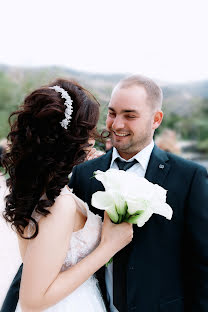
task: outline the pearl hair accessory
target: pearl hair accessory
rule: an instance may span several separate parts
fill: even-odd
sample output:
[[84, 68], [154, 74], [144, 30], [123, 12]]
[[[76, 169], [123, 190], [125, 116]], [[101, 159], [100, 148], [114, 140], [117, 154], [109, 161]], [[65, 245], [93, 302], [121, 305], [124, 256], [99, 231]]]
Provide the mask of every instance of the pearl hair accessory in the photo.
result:
[[64, 98], [65, 100], [64, 105], [66, 106], [65, 113], [65, 119], [63, 119], [60, 123], [63, 128], [67, 129], [68, 125], [70, 124], [71, 116], [73, 111], [73, 107], [72, 105], [73, 101], [66, 90], [65, 90], [59, 86], [55, 85], [57, 86], [49, 87], [49, 89], [53, 89], [57, 92], [61, 93], [61, 98]]

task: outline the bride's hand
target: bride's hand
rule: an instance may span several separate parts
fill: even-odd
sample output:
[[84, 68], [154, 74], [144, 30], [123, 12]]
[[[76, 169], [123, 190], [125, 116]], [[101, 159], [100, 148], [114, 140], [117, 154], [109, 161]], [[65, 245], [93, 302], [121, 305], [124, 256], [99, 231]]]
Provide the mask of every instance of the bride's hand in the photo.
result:
[[133, 237], [133, 225], [126, 222], [122, 222], [121, 224], [116, 224], [112, 223], [107, 213], [105, 211], [101, 238], [101, 242], [100, 244], [105, 246], [109, 252], [109, 253], [113, 254], [110, 256], [112, 256], [131, 242]]

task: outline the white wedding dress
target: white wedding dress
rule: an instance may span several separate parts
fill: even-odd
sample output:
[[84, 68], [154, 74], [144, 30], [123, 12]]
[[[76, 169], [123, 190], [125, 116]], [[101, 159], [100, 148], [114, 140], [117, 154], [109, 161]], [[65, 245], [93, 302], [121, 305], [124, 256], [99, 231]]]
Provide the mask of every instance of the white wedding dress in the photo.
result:
[[[71, 194], [75, 200], [79, 209], [87, 216], [86, 222], [83, 228], [77, 232], [73, 232], [70, 242], [69, 248], [64, 262], [62, 266], [61, 271], [65, 271], [77, 263], [85, 257], [95, 249], [100, 242], [102, 222], [101, 217], [92, 213], [89, 209], [87, 204], [85, 203], [70, 191], [66, 185], [61, 191], [60, 195]], [[97, 278], [93, 275], [86, 281], [69, 295], [65, 298], [60, 301], [55, 305], [43, 311], [52, 312], [102, 312], [106, 311], [106, 310], [98, 284]], [[38, 222], [41, 216], [35, 212], [33, 212], [33, 216]], [[21, 308], [18, 302], [15, 312], [21, 312]], [[29, 234], [32, 230], [32, 222], [29, 226]]]

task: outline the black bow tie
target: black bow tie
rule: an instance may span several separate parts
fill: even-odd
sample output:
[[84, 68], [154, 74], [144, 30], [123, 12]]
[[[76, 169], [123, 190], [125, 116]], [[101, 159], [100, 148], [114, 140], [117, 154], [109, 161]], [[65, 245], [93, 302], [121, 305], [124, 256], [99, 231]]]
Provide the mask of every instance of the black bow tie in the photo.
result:
[[132, 167], [132, 166], [137, 163], [139, 162], [135, 159], [129, 162], [124, 161], [119, 158], [115, 158], [117, 159], [115, 161], [119, 169], [119, 170], [123, 170], [125, 171]]

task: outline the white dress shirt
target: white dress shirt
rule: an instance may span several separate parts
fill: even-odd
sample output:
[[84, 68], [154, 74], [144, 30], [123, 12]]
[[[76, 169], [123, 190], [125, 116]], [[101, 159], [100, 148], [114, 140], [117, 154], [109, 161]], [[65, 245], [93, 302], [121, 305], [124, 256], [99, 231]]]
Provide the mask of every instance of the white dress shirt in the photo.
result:
[[[121, 157], [115, 147], [113, 147], [112, 158], [110, 166], [110, 168], [117, 169], [118, 169], [118, 167], [115, 161], [117, 157], [124, 161], [129, 162], [135, 159], [139, 162], [135, 164], [130, 168], [127, 171], [136, 173], [139, 177], [144, 177], [146, 172], [150, 157], [154, 146], [154, 142], [153, 141], [141, 151], [128, 160], [127, 161]], [[111, 312], [119, 312], [113, 304], [113, 262], [106, 267], [105, 272], [105, 279], [107, 292], [107, 296], [109, 303]]]

